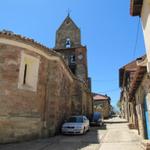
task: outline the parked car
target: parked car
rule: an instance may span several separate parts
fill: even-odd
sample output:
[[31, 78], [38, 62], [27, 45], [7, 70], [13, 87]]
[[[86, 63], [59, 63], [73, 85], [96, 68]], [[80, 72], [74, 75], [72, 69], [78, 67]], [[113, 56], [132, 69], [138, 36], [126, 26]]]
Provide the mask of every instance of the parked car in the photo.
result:
[[89, 129], [89, 121], [86, 116], [71, 116], [62, 126], [61, 130], [63, 134], [82, 134], [86, 133]]
[[90, 123], [93, 127], [93, 125], [99, 126], [103, 126], [104, 124], [102, 114], [99, 112], [94, 112], [92, 116], [92, 118]]

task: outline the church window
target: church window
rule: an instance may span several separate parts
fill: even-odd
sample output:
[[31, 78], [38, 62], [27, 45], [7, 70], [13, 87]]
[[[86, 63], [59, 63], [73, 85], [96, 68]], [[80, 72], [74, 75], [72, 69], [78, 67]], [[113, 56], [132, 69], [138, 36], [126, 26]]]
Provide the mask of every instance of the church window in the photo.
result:
[[28, 90], [32, 91], [36, 91], [37, 89], [38, 75], [39, 65], [40, 61], [39, 58], [34, 57], [30, 55], [23, 53], [21, 55], [21, 61], [19, 74], [18, 87], [20, 89]]
[[26, 80], [27, 70], [27, 64], [25, 64], [24, 69], [24, 75], [23, 80], [23, 84], [26, 84]]

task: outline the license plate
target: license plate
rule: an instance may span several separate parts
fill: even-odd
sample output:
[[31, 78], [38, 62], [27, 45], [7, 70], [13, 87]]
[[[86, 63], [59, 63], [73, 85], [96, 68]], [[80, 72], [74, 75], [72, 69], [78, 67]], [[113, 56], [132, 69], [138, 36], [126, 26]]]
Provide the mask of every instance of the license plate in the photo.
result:
[[70, 129], [67, 131], [72, 132], [74, 131], [74, 129]]

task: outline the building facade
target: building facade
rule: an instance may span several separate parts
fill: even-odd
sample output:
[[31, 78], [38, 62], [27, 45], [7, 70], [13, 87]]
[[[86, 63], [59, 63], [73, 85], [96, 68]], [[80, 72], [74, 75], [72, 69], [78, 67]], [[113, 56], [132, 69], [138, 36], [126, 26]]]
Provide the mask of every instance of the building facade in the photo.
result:
[[0, 32], [0, 100], [0, 143], [5, 143], [28, 140], [35, 138], [47, 137], [53, 135], [60, 132], [60, 128], [63, 121], [67, 119], [71, 115], [79, 115], [83, 114], [89, 116], [92, 114], [92, 96], [87, 83], [87, 79], [83, 74], [85, 81], [81, 80], [78, 76], [73, 73], [70, 67], [66, 62], [62, 55], [58, 54], [54, 49], [50, 49], [38, 43], [31, 39], [20, 36], [10, 32], [2, 31], [4, 32]]
[[136, 101], [129, 96], [129, 92], [131, 85], [131, 83], [134, 78], [135, 73], [137, 68], [137, 65], [136, 60], [126, 65], [121, 68], [120, 67], [119, 74], [119, 85], [121, 90], [121, 94], [120, 99], [121, 109], [122, 117], [129, 121], [130, 125], [131, 126], [133, 127], [131, 128], [136, 128], [135, 115], [135, 110], [134, 108], [135, 102]]
[[[150, 36], [150, 0], [130, 0], [130, 12], [131, 16], [139, 16], [142, 23], [142, 27], [144, 36], [145, 45], [147, 57], [147, 59], [145, 63], [146, 64], [148, 75], [150, 72], [150, 40], [149, 42]], [[142, 113], [145, 117], [146, 118], [146, 122], [147, 126], [144, 126], [147, 128], [147, 132], [146, 134], [148, 135], [150, 134], [150, 129], [148, 129], [149, 125], [149, 121], [150, 119], [147, 118], [150, 118], [149, 116], [150, 112], [149, 105], [149, 96], [147, 96], [146, 100], [143, 101], [145, 101], [143, 105], [144, 107], [144, 111]], [[150, 140], [145, 141], [147, 142], [144, 141], [143, 143], [143, 147], [146, 149], [150, 149], [150, 148], [147, 147], [150, 147]], [[150, 139], [150, 137], [148, 136], [146, 136], [146, 138]], [[145, 132], [143, 134], [144, 138], [145, 136]], [[145, 87], [147, 85], [147, 81], [146, 83]], [[145, 95], [150, 95], [146, 92], [147, 94]], [[145, 113], [147, 114], [144, 114]]]
[[[144, 57], [139, 58], [131, 63], [127, 64], [127, 65], [120, 69], [120, 86], [122, 91], [120, 100], [121, 102], [121, 106], [122, 116], [129, 121], [130, 125], [130, 127], [135, 128], [137, 128], [140, 136], [144, 139], [149, 139], [150, 137], [150, 132], [149, 134], [150, 128], [150, 124], [149, 119], [150, 121], [149, 108], [150, 101], [149, 98], [150, 86], [150, 82], [149, 73], [148, 75], [145, 61], [147, 59], [146, 56], [142, 56]], [[131, 78], [131, 74], [132, 74], [132, 78], [133, 79], [128, 79], [128, 76]], [[124, 75], [127, 73], [128, 75]], [[131, 72], [133, 72], [134, 69], [134, 73]], [[130, 72], [129, 70], [130, 67]]]
[[106, 95], [99, 94], [93, 93], [93, 111], [96, 112], [100, 112], [102, 115], [104, 119], [105, 117], [105, 119], [110, 117], [111, 112], [111, 108], [110, 101], [111, 100], [110, 97], [109, 97]]

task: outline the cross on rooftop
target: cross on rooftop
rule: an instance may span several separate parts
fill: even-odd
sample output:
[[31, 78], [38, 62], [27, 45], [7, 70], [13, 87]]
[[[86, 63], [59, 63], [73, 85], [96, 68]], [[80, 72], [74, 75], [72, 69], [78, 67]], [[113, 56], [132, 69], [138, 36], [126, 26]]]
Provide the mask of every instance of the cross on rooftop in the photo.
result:
[[71, 10], [68, 8], [67, 13], [69, 17], [71, 13]]

